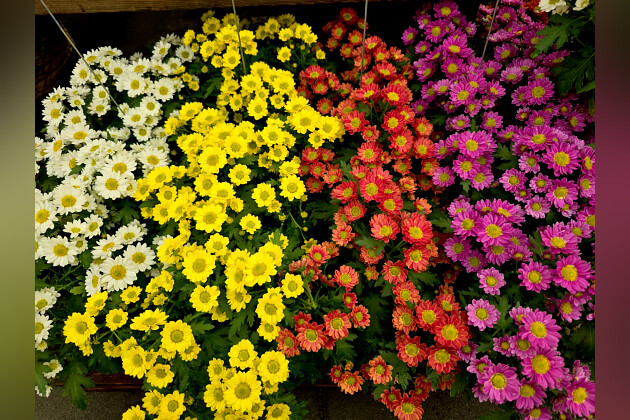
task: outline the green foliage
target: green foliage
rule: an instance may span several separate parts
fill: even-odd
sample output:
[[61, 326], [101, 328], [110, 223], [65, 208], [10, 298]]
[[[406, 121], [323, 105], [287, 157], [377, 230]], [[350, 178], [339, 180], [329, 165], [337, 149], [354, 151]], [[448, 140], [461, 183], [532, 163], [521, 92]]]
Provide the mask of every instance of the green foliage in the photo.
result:
[[86, 376], [87, 372], [87, 369], [84, 364], [79, 361], [73, 361], [62, 371], [61, 380], [64, 382], [62, 395], [66, 397], [70, 395], [72, 403], [83, 410], [87, 407], [87, 396], [85, 388], [89, 388], [94, 386], [94, 381], [90, 378]]

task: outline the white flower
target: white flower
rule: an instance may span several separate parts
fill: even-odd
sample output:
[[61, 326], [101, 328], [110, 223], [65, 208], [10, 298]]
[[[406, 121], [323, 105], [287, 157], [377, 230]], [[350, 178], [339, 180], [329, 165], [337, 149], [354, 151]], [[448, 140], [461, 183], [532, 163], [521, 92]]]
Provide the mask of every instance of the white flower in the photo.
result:
[[544, 12], [550, 12], [557, 8], [557, 7], [566, 5], [566, 4], [565, 0], [540, 0], [539, 4], [539, 8]]
[[50, 367], [51, 371], [49, 372], [44, 372], [43, 375], [45, 378], [50, 379], [54, 378], [57, 374], [63, 370], [63, 368], [58, 359], [52, 359], [52, 360], [48, 362], [44, 362], [43, 364], [49, 367]]
[[168, 166], [168, 155], [166, 151], [154, 146], [150, 146], [145, 148], [139, 152], [138, 159], [143, 165], [145, 170], [147, 171], [160, 166]]
[[69, 233], [71, 238], [75, 238], [84, 233], [87, 227], [85, 223], [80, 220], [74, 220], [66, 223], [63, 229], [64, 232]]
[[141, 240], [143, 236], [143, 232], [141, 227], [136, 224], [129, 223], [129, 224], [118, 229], [118, 230], [114, 236], [121, 243], [127, 245], [135, 242]]
[[100, 272], [100, 268], [93, 264], [87, 271], [85, 277], [85, 287], [87, 295], [91, 296], [103, 290], [103, 285], [102, 276]]
[[140, 101], [139, 108], [145, 109], [146, 115], [152, 115], [157, 116], [159, 113], [161, 108], [161, 104], [157, 101], [155, 97], [151, 95], [147, 95]]
[[133, 61], [130, 66], [131, 66], [131, 71], [139, 75], [143, 75], [151, 68], [152, 64], [150, 60], [145, 58], [138, 58], [137, 60], [133, 60]]
[[109, 170], [104, 170], [101, 175], [97, 176], [95, 181], [94, 190], [97, 193], [102, 197], [108, 199], [115, 199], [127, 195], [126, 189], [129, 184], [129, 177], [121, 175], [120, 173]]
[[52, 390], [52, 387], [48, 385], [45, 386], [45, 392], [46, 393], [42, 394], [36, 384], [35, 389], [35, 390], [38, 396], [43, 397], [49, 397]]
[[81, 144], [89, 140], [93, 139], [97, 137], [97, 133], [88, 125], [84, 122], [75, 124], [65, 127], [61, 132], [61, 137], [66, 141], [77, 144]]
[[164, 40], [159, 40], [154, 46], [152, 53], [152, 59], [158, 59], [160, 60], [165, 57], [168, 53], [171, 46], [172, 45], [168, 42]]
[[72, 74], [70, 80], [70, 85], [75, 86], [82, 85], [87, 83], [90, 77], [90, 70], [83, 60], [79, 60], [73, 69]]
[[155, 258], [156, 254], [149, 246], [143, 243], [139, 243], [137, 244], [128, 246], [125, 251], [123, 255], [131, 261], [139, 272], [143, 272], [150, 268], [155, 262]]
[[39, 344], [42, 341], [47, 339], [49, 334], [49, 330], [51, 329], [52, 325], [52, 320], [46, 315], [39, 313], [35, 313], [35, 344]]
[[98, 240], [92, 249], [92, 256], [95, 258], [108, 258], [114, 252], [118, 250], [124, 246], [112, 235], [107, 235], [106, 237]]
[[42, 234], [54, 226], [54, 222], [57, 221], [56, 212], [56, 207], [51, 203], [47, 201], [36, 201], [35, 206], [35, 230], [36, 234]]
[[72, 241], [77, 250], [77, 254], [80, 254], [87, 249], [88, 245], [87, 240], [86, 242], [85, 236], [79, 236]]
[[58, 159], [63, 152], [64, 147], [66, 142], [63, 138], [56, 136], [53, 140], [45, 143], [45, 153], [46, 157], [49, 161], [52, 159]]
[[191, 47], [183, 45], [179, 47], [175, 50], [175, 55], [184, 62], [192, 61], [194, 57], [194, 53]]
[[126, 70], [116, 83], [116, 87], [120, 90], [127, 91], [127, 94], [131, 97], [135, 97], [141, 94], [145, 93], [148, 87], [148, 80], [128, 68]]
[[106, 291], [119, 291], [124, 289], [133, 283], [136, 279], [137, 270], [134, 264], [128, 259], [121, 256], [114, 258], [109, 258], [102, 264], [101, 269], [103, 276], [102, 280]]
[[53, 287], [47, 288], [35, 291], [35, 313], [43, 314], [55, 304], [59, 295]]
[[86, 225], [85, 236], [87, 238], [91, 238], [100, 234], [100, 228], [103, 224], [103, 219], [96, 215], [92, 214], [87, 218], [83, 220]]
[[53, 202], [57, 207], [58, 212], [61, 216], [69, 213], [81, 211], [83, 205], [87, 199], [84, 191], [80, 188], [76, 188], [70, 185], [61, 184], [53, 190]]
[[59, 102], [53, 102], [45, 104], [42, 111], [43, 115], [43, 120], [50, 124], [54, 126], [58, 126], [63, 120], [64, 114], [65, 113], [63, 104], [60, 100]]
[[56, 266], [65, 266], [72, 263], [75, 259], [77, 254], [77, 250], [73, 243], [66, 238], [59, 236], [51, 238], [43, 237], [40, 241], [40, 246], [42, 247], [42, 251], [47, 262]]
[[176, 91], [175, 84], [172, 79], [166, 78], [162, 78], [154, 82], [149, 92], [154, 95], [157, 100], [164, 102], [172, 99]]

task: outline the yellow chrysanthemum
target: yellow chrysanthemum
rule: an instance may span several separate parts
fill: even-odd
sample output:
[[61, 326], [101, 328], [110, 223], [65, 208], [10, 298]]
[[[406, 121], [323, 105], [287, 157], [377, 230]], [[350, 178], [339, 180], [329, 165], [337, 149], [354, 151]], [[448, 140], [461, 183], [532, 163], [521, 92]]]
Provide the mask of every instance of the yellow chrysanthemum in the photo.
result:
[[284, 310], [285, 306], [282, 302], [282, 298], [278, 296], [270, 297], [264, 294], [259, 300], [255, 311], [258, 316], [262, 321], [273, 324], [276, 324], [281, 321], [284, 317]]
[[282, 290], [285, 296], [293, 298], [298, 296], [303, 293], [304, 289], [303, 284], [303, 280], [300, 275], [290, 274], [286, 274], [284, 279], [282, 281]]
[[289, 175], [289, 176], [281, 178], [280, 183], [281, 181], [280, 188], [281, 190], [280, 195], [287, 198], [289, 201], [293, 201], [295, 199], [301, 199], [306, 192], [306, 188], [302, 180], [298, 176], [294, 175]]
[[145, 393], [143, 400], [143, 407], [149, 414], [156, 415], [158, 412], [160, 403], [163, 397], [163, 394], [156, 390], [152, 390]]
[[260, 207], [266, 207], [270, 205], [276, 198], [276, 194], [274, 188], [270, 185], [266, 183], [261, 183], [254, 188], [252, 192], [252, 198], [256, 203]]
[[289, 376], [289, 362], [285, 355], [281, 352], [273, 350], [274, 351], [268, 351], [260, 356], [260, 361], [257, 366], [258, 373], [263, 381], [267, 381], [271, 383], [281, 383], [287, 380]]
[[246, 411], [251, 410], [252, 406], [260, 401], [260, 397], [262, 386], [255, 373], [251, 370], [246, 372], [236, 372], [233, 377], [226, 381], [226, 386], [225, 397], [226, 405], [236, 411]]
[[280, 403], [282, 404], [273, 404], [267, 408], [267, 414], [264, 420], [289, 420], [291, 413], [290, 407], [286, 404]]
[[243, 370], [254, 367], [257, 360], [258, 355], [254, 348], [253, 344], [247, 339], [243, 339], [236, 344], [232, 346], [228, 354], [229, 358], [229, 362], [232, 367], [238, 368]]
[[159, 330], [162, 325], [166, 324], [168, 316], [167, 314], [159, 309], [154, 310], [146, 310], [137, 316], [133, 318], [130, 327], [133, 330], [135, 330], [147, 332], [152, 330], [155, 331]]
[[222, 224], [227, 220], [228, 216], [220, 205], [210, 203], [201, 206], [195, 211], [194, 219], [196, 222], [196, 228], [209, 233], [221, 231]]
[[224, 384], [220, 381], [212, 381], [210, 384], [206, 385], [206, 389], [204, 393], [204, 401], [207, 407], [216, 412], [222, 412], [226, 409], [225, 394], [226, 388]]
[[123, 326], [127, 322], [128, 318], [128, 314], [123, 310], [119, 308], [116, 308], [109, 311], [106, 317], [106, 325], [109, 329], [113, 331]]
[[164, 395], [160, 403], [158, 418], [171, 419], [178, 419], [183, 413], [186, 409], [184, 404], [185, 394], [176, 391], [171, 394]]
[[91, 335], [97, 333], [97, 328], [93, 317], [88, 314], [75, 312], [67, 318], [63, 329], [63, 333], [66, 338], [65, 342], [80, 345], [84, 343], [89, 339]]
[[161, 345], [165, 350], [170, 352], [175, 351], [181, 352], [183, 351], [194, 342], [194, 338], [191, 327], [187, 324], [180, 320], [172, 321], [167, 323], [161, 333], [162, 338]]
[[254, 234], [256, 231], [262, 227], [262, 223], [258, 217], [251, 214], [247, 214], [241, 218], [239, 224], [241, 228], [250, 234]]
[[275, 265], [271, 256], [266, 253], [257, 252], [247, 260], [245, 270], [245, 284], [250, 287], [256, 284], [261, 285], [271, 281], [271, 276], [277, 273]]
[[217, 299], [220, 294], [220, 289], [216, 286], [205, 286], [197, 285], [191, 294], [190, 301], [193, 307], [196, 311], [203, 312], [211, 312], [214, 307], [218, 305]]

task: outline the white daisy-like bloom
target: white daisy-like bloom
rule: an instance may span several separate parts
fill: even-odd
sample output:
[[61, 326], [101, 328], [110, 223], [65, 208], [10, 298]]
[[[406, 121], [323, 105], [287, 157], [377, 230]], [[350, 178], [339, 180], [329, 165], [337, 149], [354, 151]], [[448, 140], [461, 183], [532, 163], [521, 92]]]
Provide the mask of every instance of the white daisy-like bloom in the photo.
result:
[[158, 100], [164, 102], [172, 99], [177, 90], [175, 87], [175, 84], [173, 80], [168, 78], [161, 78], [154, 82], [153, 83], [148, 93], [152, 94]]
[[111, 110], [111, 106], [108, 100], [95, 100], [93, 99], [88, 107], [89, 114], [101, 117]]
[[189, 46], [181, 45], [175, 50], [175, 54], [178, 58], [184, 62], [188, 62], [193, 60], [194, 58], [194, 53], [191, 47]]
[[[133, 128], [133, 136], [140, 142], [144, 142], [151, 138], [151, 129], [148, 125], [143, 125], [138, 127]], [[148, 117], [146, 118], [150, 118], [152, 117]]]
[[69, 233], [71, 238], [75, 238], [85, 233], [87, 226], [85, 223], [78, 219], [76, 220], [70, 221], [65, 224], [63, 230], [64, 232]]
[[62, 102], [65, 98], [65, 88], [58, 86], [53, 89], [53, 91], [48, 94], [45, 99], [42, 100], [42, 105], [45, 106], [48, 104], [58, 103]]
[[89, 140], [97, 138], [97, 133], [88, 125], [84, 122], [76, 124], [70, 125], [64, 128], [61, 132], [61, 137], [66, 141], [70, 143], [77, 144], [82, 144]]
[[90, 73], [89, 80], [89, 82], [95, 85], [105, 84], [107, 81], [109, 77], [106, 72], [101, 69], [97, 68]]
[[183, 41], [182, 41], [181, 37], [173, 33], [163, 35], [161, 39], [174, 45], [183, 45]]
[[53, 190], [53, 202], [57, 207], [58, 214], [63, 215], [70, 213], [81, 211], [83, 205], [87, 199], [83, 190], [79, 188], [76, 188], [70, 185], [61, 184]]
[[42, 352], [46, 350], [48, 348], [47, 343], [45, 340], [42, 340], [40, 343], [35, 345], [35, 349]]
[[105, 205], [101, 203], [98, 203], [93, 211], [98, 216], [104, 219], [106, 219], [109, 214], [109, 211]]
[[100, 199], [100, 197], [96, 196], [94, 192], [92, 190], [91, 194], [87, 195], [86, 196], [86, 201], [82, 207], [83, 210], [87, 211], [92, 212], [96, 209], [97, 203], [97, 199], [101, 200]]
[[65, 266], [73, 263], [76, 258], [77, 250], [74, 244], [66, 238], [61, 236], [57, 236], [52, 238], [42, 237], [40, 241], [40, 246], [42, 247], [42, 251], [47, 262], [55, 266]]
[[159, 115], [161, 109], [161, 105], [153, 95], [150, 94], [144, 97], [143, 97], [138, 107], [144, 109], [146, 115], [151, 115], [155, 116]]
[[130, 70], [139, 75], [144, 75], [150, 69], [152, 64], [150, 60], [146, 58], [142, 57], [135, 60], [133, 60], [130, 65]]
[[52, 370], [49, 372], [45, 372], [44, 371], [43, 376], [48, 379], [53, 379], [57, 374], [63, 370], [63, 366], [61, 364], [58, 359], [53, 359], [48, 362], [46, 362], [42, 363], [46, 366], [47, 366]]
[[160, 139], [164, 140], [168, 137], [165, 130], [163, 126], [159, 126], [154, 128], [153, 128], [151, 133], [151, 137]]
[[147, 245], [143, 243], [137, 243], [139, 244], [130, 245], [126, 248], [123, 255], [127, 258], [134, 264], [136, 269], [140, 272], [145, 271], [152, 267], [155, 263], [155, 259], [156, 255], [154, 251]]
[[126, 196], [126, 188], [129, 184], [129, 177], [120, 174], [120, 173], [109, 170], [104, 170], [101, 175], [97, 176], [95, 180], [94, 191], [102, 197], [108, 199], [115, 199]]
[[35, 161], [38, 162], [42, 160], [46, 157], [46, 153], [45, 149], [47, 144], [44, 139], [38, 138], [40, 137], [35, 137], [35, 143], [34, 141], [35, 151]]
[[133, 176], [133, 172], [137, 168], [137, 163], [135, 155], [131, 152], [127, 150], [123, 150], [113, 155], [107, 159], [103, 165], [102, 169], [108, 170], [119, 173], [120, 175], [124, 175]]
[[552, 14], [556, 14], [561, 15], [566, 13], [570, 10], [570, 6], [568, 4], [564, 4], [557, 7], [552, 12]]
[[148, 146], [141, 150], [138, 155], [138, 160], [142, 163], [144, 172], [147, 172], [151, 170], [156, 167], [165, 166], [169, 165], [168, 153], [164, 150], [162, 150], [155, 146]]
[[164, 40], [159, 40], [154, 46], [152, 52], [152, 59], [162, 60], [168, 53], [171, 47], [170, 43]]
[[127, 127], [122, 127], [124, 128], [108, 128], [107, 130], [107, 134], [112, 137], [112, 139], [120, 141], [124, 141], [128, 140], [131, 134], [131, 130]]
[[114, 236], [120, 243], [127, 245], [135, 242], [141, 240], [144, 235], [141, 227], [136, 224], [129, 223], [128, 225], [120, 227]]
[[61, 178], [69, 177], [73, 170], [78, 164], [78, 151], [74, 150], [63, 154], [61, 156], [57, 162], [57, 168], [55, 168], [56, 172], [61, 174], [61, 176], [55, 175]]
[[136, 276], [138, 271], [133, 263], [128, 259], [122, 256], [118, 256], [118, 257], [106, 259], [100, 268], [103, 275], [102, 280], [106, 291], [120, 291], [133, 284], [136, 279]]
[[100, 258], [109, 258], [112, 254], [114, 252], [122, 248], [124, 246], [112, 235], [107, 235], [106, 237], [99, 240], [92, 249], [92, 254], [95, 259]]
[[564, 0], [540, 0], [538, 5], [542, 12], [550, 12], [560, 6], [566, 5], [566, 1]]
[[99, 49], [88, 50], [85, 54], [84, 52], [84, 57], [85, 61], [89, 63], [91, 65], [98, 63], [103, 54], [103, 52]]
[[135, 107], [127, 110], [123, 117], [123, 123], [127, 126], [132, 128], [137, 127], [144, 125], [145, 117], [147, 116], [147, 112], [144, 108], [140, 107]]
[[111, 75], [115, 78], [120, 78], [124, 73], [127, 66], [127, 64], [126, 60], [122, 59], [114, 58], [106, 68]]
[[58, 220], [57, 218], [56, 211], [57, 207], [52, 203], [48, 201], [43, 200], [35, 201], [35, 230], [36, 234], [43, 234], [54, 226], [54, 222]]
[[[181, 60], [177, 57], [172, 57], [165, 63], [166, 65], [166, 72], [168, 75], [172, 75], [178, 68], [182, 66], [182, 60]], [[176, 90], [178, 90], [176, 81], [174, 79], [173, 82], [176, 87]]]
[[86, 123], [86, 119], [85, 115], [82, 110], [69, 110], [64, 116], [64, 120], [63, 122], [67, 125], [75, 125], [81, 123]]
[[132, 62], [137, 60], [143, 57], [143, 56], [142, 52], [135, 52], [129, 57], [129, 61]]
[[125, 90], [130, 97], [135, 97], [145, 93], [147, 89], [149, 84], [147, 79], [140, 75], [127, 68], [117, 81], [116, 84], [117, 89], [121, 91]]
[[49, 397], [52, 390], [52, 387], [48, 385], [45, 386], [45, 392], [42, 394], [36, 384], [35, 389], [35, 390], [38, 396], [43, 397]]
[[42, 118], [50, 125], [54, 126], [58, 126], [63, 120], [65, 113], [64, 104], [60, 101], [58, 102], [46, 102], [43, 107], [42, 114], [43, 114]]
[[98, 100], [99, 101], [105, 101], [109, 102], [109, 96], [106, 90], [103, 86], [99, 85], [95, 87], [94, 88], [92, 92], [93, 93], [93, 97], [92, 101]]
[[99, 52], [102, 56], [103, 57], [118, 57], [122, 55], [124, 53], [120, 49], [115, 47], [109, 46], [98, 47]]
[[52, 160], [60, 158], [61, 154], [62, 154], [64, 149], [67, 142], [59, 135], [56, 135], [53, 139], [45, 143], [45, 155], [48, 160]]
[[59, 295], [54, 288], [44, 288], [46, 289], [36, 290], [35, 293], [35, 313], [43, 314], [55, 304]]
[[84, 236], [78, 236], [72, 240], [72, 242], [76, 248], [77, 250], [77, 254], [81, 254], [83, 251], [87, 250], [88, 245], [87, 241]]
[[43, 236], [39, 235], [36, 233], [35, 241], [34, 246], [35, 244], [35, 260], [37, 260], [44, 257], [44, 254], [43, 249], [41, 245], [44, 238]]
[[100, 234], [100, 229], [103, 224], [103, 219], [99, 217], [99, 216], [95, 214], [91, 214], [89, 217], [83, 220], [86, 226], [85, 233], [85, 237], [89, 239]]
[[75, 174], [67, 176], [63, 179], [61, 185], [67, 185], [71, 186], [76, 189], [80, 189], [82, 190], [88, 188], [92, 182], [92, 178], [82, 174]]
[[70, 84], [73, 86], [77, 86], [86, 84], [89, 80], [90, 76], [90, 70], [83, 60], [78, 60], [75, 66], [72, 71], [70, 79]]
[[103, 287], [102, 275], [100, 271], [100, 267], [92, 264], [90, 268], [86, 271], [85, 278], [85, 289], [88, 296], [91, 296], [102, 291]]
[[48, 339], [49, 331], [52, 326], [52, 321], [47, 315], [39, 313], [35, 313], [35, 344], [37, 344], [44, 340]]

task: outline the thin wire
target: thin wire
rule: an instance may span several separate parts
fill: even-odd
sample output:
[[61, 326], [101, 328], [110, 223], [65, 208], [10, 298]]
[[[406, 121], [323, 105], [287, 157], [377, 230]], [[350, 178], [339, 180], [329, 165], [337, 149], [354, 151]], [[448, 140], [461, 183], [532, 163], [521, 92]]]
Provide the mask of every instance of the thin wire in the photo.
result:
[[500, 0], [497, 0], [495, 6], [487, 37], [485, 43], [481, 58], [483, 59], [485, 55], [486, 50], [488, 43], [493, 27]]
[[83, 55], [78, 49], [74, 42], [69, 34], [56, 18], [43, 0], [39, 0], [42, 4], [71, 45], [77, 53], [97, 82], [100, 86], [104, 89], [108, 96], [116, 106], [120, 112], [125, 113], [120, 107], [119, 105], [112, 96], [106, 86], [104, 86], [100, 79], [94, 72], [89, 64], [85, 59]]
[[363, 27], [362, 49], [361, 62], [360, 83], [361, 87], [363, 85], [363, 81], [362, 76], [363, 78], [364, 64], [365, 39], [366, 35], [367, 20], [368, 0], [365, 0], [364, 23], [363, 21], [364, 29]]
[[239, 21], [238, 17], [236, 13], [235, 3], [234, 0], [232, 0], [233, 12], [235, 16], [235, 20], [237, 33], [238, 40], [242, 63], [244, 75], [248, 74], [247, 73], [245, 65], [245, 62], [243, 50], [241, 42], [240, 34]]

